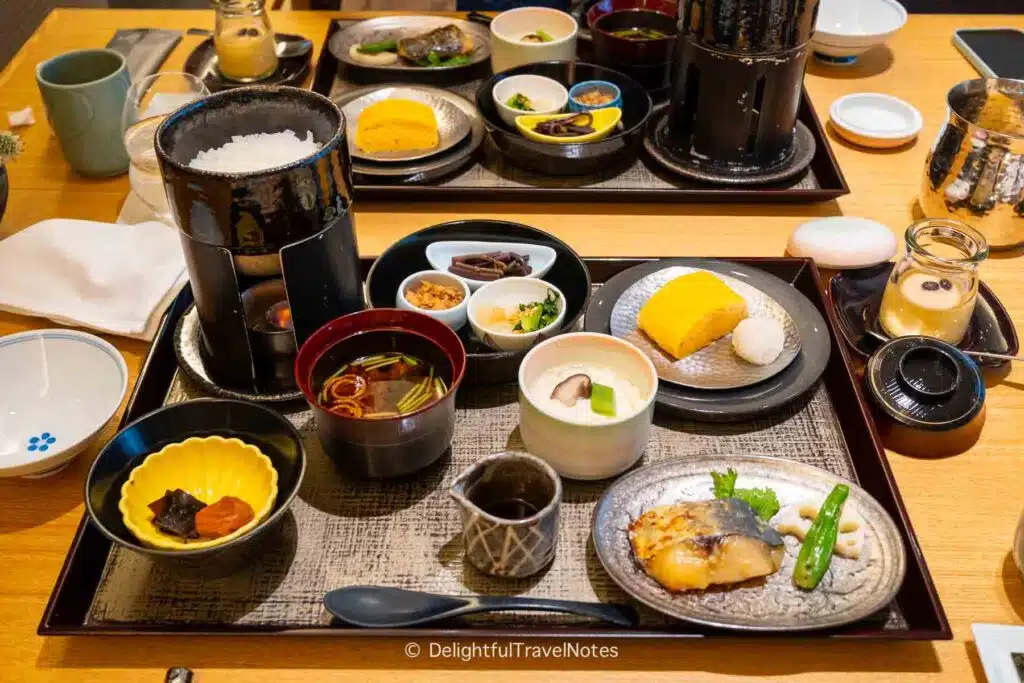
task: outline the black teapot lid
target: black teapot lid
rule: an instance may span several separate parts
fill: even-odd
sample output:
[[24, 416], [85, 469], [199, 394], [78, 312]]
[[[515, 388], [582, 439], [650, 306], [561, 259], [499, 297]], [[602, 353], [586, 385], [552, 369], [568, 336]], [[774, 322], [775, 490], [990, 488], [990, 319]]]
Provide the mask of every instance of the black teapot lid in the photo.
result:
[[952, 430], [969, 422], [981, 411], [985, 397], [985, 386], [980, 370], [973, 360], [956, 347], [936, 339], [922, 336], [896, 338], [882, 346], [868, 361], [866, 377], [868, 387], [875, 400], [887, 414], [901, 423], [914, 428], [936, 431]]

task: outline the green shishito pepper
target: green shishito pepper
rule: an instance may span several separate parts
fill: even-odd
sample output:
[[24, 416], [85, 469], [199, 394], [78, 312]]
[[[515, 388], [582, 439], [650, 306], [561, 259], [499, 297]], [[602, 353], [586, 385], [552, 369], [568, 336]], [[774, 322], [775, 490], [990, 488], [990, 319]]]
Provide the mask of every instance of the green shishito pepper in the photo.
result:
[[794, 585], [805, 590], [813, 590], [822, 579], [829, 566], [837, 539], [843, 506], [849, 494], [848, 486], [841, 484], [835, 486], [819, 510], [805, 538], [796, 562], [793, 574]]
[[397, 50], [397, 41], [393, 39], [372, 43], [361, 44], [357, 49], [359, 53], [368, 54], [376, 54], [384, 52], [393, 52]]

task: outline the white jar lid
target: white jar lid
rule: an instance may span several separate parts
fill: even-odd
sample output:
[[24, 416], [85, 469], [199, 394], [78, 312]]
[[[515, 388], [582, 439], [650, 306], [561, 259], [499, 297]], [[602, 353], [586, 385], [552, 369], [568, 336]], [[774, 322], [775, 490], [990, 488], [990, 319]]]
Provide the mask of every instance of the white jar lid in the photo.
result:
[[873, 220], [855, 217], [838, 216], [812, 220], [797, 227], [790, 236], [786, 251], [792, 256], [810, 258], [820, 267], [836, 269], [861, 268], [873, 266], [890, 260], [897, 252], [897, 239], [894, 233], [885, 225]]
[[893, 96], [877, 93], [855, 93], [837, 99], [830, 107], [830, 116], [832, 124], [840, 135], [855, 144], [875, 148], [888, 148], [900, 146], [914, 139], [921, 130], [923, 123], [921, 115], [917, 109], [908, 103]]

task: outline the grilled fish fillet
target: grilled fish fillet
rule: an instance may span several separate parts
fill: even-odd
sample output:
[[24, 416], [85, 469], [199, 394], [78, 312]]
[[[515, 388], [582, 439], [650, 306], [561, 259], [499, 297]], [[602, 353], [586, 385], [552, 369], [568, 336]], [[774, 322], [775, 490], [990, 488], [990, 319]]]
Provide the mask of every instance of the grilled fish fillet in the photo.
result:
[[441, 59], [462, 55], [467, 55], [473, 50], [473, 42], [472, 37], [464, 32], [455, 25], [451, 24], [434, 30], [422, 35], [409, 38], [402, 38], [397, 41], [398, 54], [405, 59], [416, 61], [427, 58], [430, 53], [436, 53]]
[[704, 589], [711, 585], [727, 585], [775, 573], [781, 566], [784, 547], [782, 537], [758, 517], [746, 502], [736, 499], [715, 499], [654, 507], [630, 524], [629, 533], [634, 554], [649, 575], [671, 592]]

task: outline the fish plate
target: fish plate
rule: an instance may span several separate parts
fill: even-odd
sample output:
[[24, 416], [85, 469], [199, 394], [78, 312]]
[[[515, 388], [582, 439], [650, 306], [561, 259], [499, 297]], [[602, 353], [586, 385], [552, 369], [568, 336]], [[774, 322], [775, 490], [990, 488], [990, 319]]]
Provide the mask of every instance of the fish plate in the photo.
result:
[[[803, 463], [771, 457], [730, 455], [677, 458], [642, 468], [622, 478], [610, 487], [595, 509], [592, 534], [596, 552], [605, 569], [620, 587], [640, 602], [667, 615], [706, 626], [750, 631], [787, 632], [832, 628], [857, 621], [882, 610], [895, 597], [903, 582], [907, 565], [906, 553], [896, 524], [878, 502], [859, 486], [821, 469]], [[743, 488], [768, 487], [775, 491], [783, 507], [806, 500], [823, 501], [836, 484], [843, 483], [851, 488], [845, 507], [853, 506], [866, 523], [867, 551], [855, 560], [835, 556], [823, 580], [813, 592], [799, 589], [792, 582], [793, 568], [801, 543], [787, 535], [781, 569], [772, 575], [734, 585], [673, 594], [649, 577], [634, 557], [628, 534], [629, 524], [654, 506], [712, 498], [711, 470], [724, 472], [730, 467], [738, 473], [737, 483]]]
[[[798, 327], [784, 306], [764, 291], [734, 277], [697, 268], [673, 266], [644, 277], [626, 290], [614, 305], [610, 323], [612, 335], [630, 342], [642, 350], [654, 363], [659, 378], [682, 386], [701, 389], [729, 389], [745, 387], [770, 379], [787, 368], [800, 353], [801, 341]], [[651, 339], [638, 328], [639, 311], [655, 293], [673, 279], [696, 272], [707, 272], [721, 280], [746, 301], [749, 317], [767, 317], [779, 323], [785, 334], [783, 350], [773, 362], [765, 365], [755, 365], [740, 358], [732, 349], [731, 333], [681, 359], [676, 359], [662, 351]], [[780, 286], [789, 287], [780, 281]]]
[[[349, 68], [357, 70], [364, 70], [382, 75], [388, 74], [405, 79], [415, 79], [417, 73], [421, 74], [467, 70], [490, 59], [491, 52], [489, 28], [479, 24], [459, 19], [435, 16], [388, 16], [359, 22], [333, 34], [328, 43], [329, 53]], [[349, 56], [351, 46], [386, 40], [415, 37], [452, 24], [471, 37], [474, 43], [468, 63], [457, 66], [421, 67], [400, 61], [392, 65], [371, 65], [355, 61]]]

